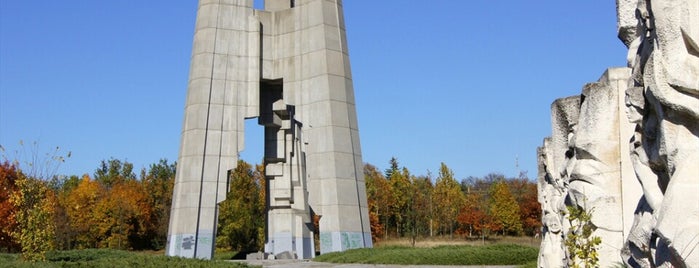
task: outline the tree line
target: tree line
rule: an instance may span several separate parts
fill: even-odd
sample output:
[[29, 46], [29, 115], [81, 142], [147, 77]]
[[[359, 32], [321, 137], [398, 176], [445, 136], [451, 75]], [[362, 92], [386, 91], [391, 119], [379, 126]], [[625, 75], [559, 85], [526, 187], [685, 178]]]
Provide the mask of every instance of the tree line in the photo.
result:
[[458, 182], [455, 178], [453, 172], [446, 164], [442, 163], [435, 179], [431, 174], [418, 176], [412, 175], [406, 167], [399, 167], [397, 159], [391, 158], [390, 167], [382, 173], [374, 165], [364, 164], [364, 175], [366, 182], [372, 231], [372, 237], [376, 240], [399, 237], [409, 237], [414, 244], [416, 240], [427, 237], [442, 236], [466, 238], [487, 237], [494, 235], [510, 235], [514, 236], [533, 235], [539, 231], [541, 210], [538, 201], [536, 184], [528, 179], [524, 172], [517, 178], [507, 178], [503, 175], [495, 173], [489, 174], [482, 178], [469, 177]]
[[[17, 162], [0, 162], [0, 252], [22, 252], [26, 259], [40, 258], [45, 251], [91, 248], [109, 248], [133, 250], [161, 250], [166, 244], [176, 164], [161, 160], [141, 170], [137, 177], [131, 163], [114, 159], [101, 162], [92, 176], [47, 176], [23, 171]], [[443, 163], [437, 177], [413, 175], [394, 158], [389, 169], [381, 172], [373, 165], [365, 164], [364, 169], [373, 240], [408, 237], [414, 241], [429, 236], [472, 237], [499, 235], [533, 235], [539, 228], [540, 209], [537, 199], [536, 185], [525, 177], [507, 179], [500, 174], [490, 174], [482, 178], [471, 177], [457, 182], [452, 171]], [[255, 251], [263, 249], [265, 230], [265, 183], [263, 166], [249, 164], [241, 160], [231, 175], [229, 192], [226, 200], [219, 205], [219, 222], [216, 240], [217, 248], [235, 251]]]

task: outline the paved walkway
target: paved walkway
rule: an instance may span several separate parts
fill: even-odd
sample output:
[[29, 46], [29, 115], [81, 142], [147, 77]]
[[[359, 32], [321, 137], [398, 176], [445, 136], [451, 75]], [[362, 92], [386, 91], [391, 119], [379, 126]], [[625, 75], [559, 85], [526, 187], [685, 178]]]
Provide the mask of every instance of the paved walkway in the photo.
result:
[[306, 260], [255, 260], [251, 261], [239, 261], [253, 265], [265, 267], [304, 268], [333, 268], [337, 267], [344, 268], [366, 268], [370, 267], [383, 268], [398, 268], [402, 267], [417, 268], [478, 268], [482, 267], [493, 268], [514, 268], [518, 266], [452, 266], [430, 265], [385, 265], [363, 264], [341, 264], [317, 262]]

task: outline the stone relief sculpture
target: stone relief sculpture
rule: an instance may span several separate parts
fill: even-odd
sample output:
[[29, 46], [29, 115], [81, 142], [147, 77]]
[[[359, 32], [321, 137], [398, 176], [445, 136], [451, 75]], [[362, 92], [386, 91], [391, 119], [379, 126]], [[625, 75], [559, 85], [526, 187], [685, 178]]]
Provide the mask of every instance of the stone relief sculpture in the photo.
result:
[[567, 263], [567, 255], [564, 245], [565, 234], [568, 230], [568, 222], [566, 216], [567, 210], [564, 202], [568, 191], [568, 168], [574, 157], [572, 144], [580, 109], [580, 95], [558, 99], [551, 104], [552, 116], [552, 137], [544, 139], [544, 145], [540, 147], [538, 155], [539, 163], [539, 201], [542, 205], [542, 223], [543, 227], [542, 234], [542, 242], [538, 259], [539, 267], [565, 267]]
[[[619, 255], [629, 267], [699, 267], [699, 0], [617, 0], [618, 36], [629, 48], [627, 58], [631, 69], [617, 68], [608, 70], [598, 83], [588, 84], [583, 91], [574, 130], [567, 133], [567, 150], [557, 144], [563, 139], [556, 121], [557, 110], [552, 108], [554, 132], [538, 151], [540, 165], [539, 182], [544, 224], [544, 237], [539, 262], [539, 267], [559, 267], [552, 234], [557, 234], [557, 219], [560, 219], [562, 240], [566, 237], [565, 211], [554, 212], [555, 187], [557, 178], [563, 183], [565, 204], [592, 210], [592, 222], [603, 242], [599, 249], [601, 266], [615, 265]], [[622, 250], [619, 240], [620, 235], [626, 238]]]
[[[622, 129], [629, 127], [623, 111], [624, 104], [622, 100], [630, 72], [628, 68], [609, 68], [598, 82], [585, 85], [582, 92], [582, 101], [574, 139], [571, 145], [574, 149], [574, 162], [570, 163], [568, 178], [569, 182], [565, 205], [579, 207], [591, 214], [591, 222], [596, 228], [593, 235], [602, 238], [602, 242], [597, 251], [599, 255], [599, 264], [604, 267], [612, 265], [621, 261], [619, 253], [624, 243], [623, 199], [622, 182], [624, 178], [624, 166], [630, 164], [621, 160], [621, 154], [627, 154], [627, 136], [621, 137]], [[626, 178], [632, 178], [630, 171]], [[637, 198], [631, 202], [636, 202]]]
[[566, 253], [563, 247], [563, 214], [560, 206], [567, 190], [563, 185], [561, 180], [555, 180], [553, 174], [554, 165], [552, 157], [553, 153], [551, 149], [551, 138], [545, 138], [543, 146], [538, 148], [538, 156], [539, 168], [538, 181], [539, 201], [542, 207], [542, 242], [540, 246], [538, 261], [541, 267], [564, 267], [566, 263]]
[[[581, 95], [556, 100], [552, 105], [552, 137], [545, 139], [544, 145], [539, 151], [541, 189], [544, 232], [539, 261], [540, 267], [559, 267], [568, 265], [570, 261], [564, 242], [569, 232], [568, 206], [578, 207], [592, 214], [592, 223], [596, 228], [593, 235], [604, 238], [598, 250], [600, 264], [605, 267], [621, 261], [619, 252], [623, 245], [625, 225], [623, 220], [618, 218], [624, 210], [625, 194], [622, 190], [623, 177], [629, 177], [634, 179], [628, 161], [620, 161], [620, 155], [628, 152], [626, 139], [621, 133], [632, 126], [625, 121], [623, 98], [630, 72], [629, 68], [609, 68], [597, 82], [585, 85]], [[635, 205], [640, 194], [630, 201]], [[627, 210], [631, 216], [634, 207]]]
[[[699, 1], [666, 0], [662, 1], [643, 0], [636, 3], [617, 2], [619, 18], [620, 39], [633, 41], [629, 43], [629, 64], [633, 69], [633, 78], [629, 81], [632, 86], [627, 93], [628, 117], [637, 126], [632, 141], [631, 155], [636, 175], [643, 188], [643, 197], [639, 203], [632, 231], [628, 238], [624, 252], [624, 260], [628, 265], [636, 267], [699, 267], [699, 160], [699, 45]], [[634, 10], [636, 21], [630, 20], [620, 13]], [[621, 31], [635, 27], [636, 31]]]

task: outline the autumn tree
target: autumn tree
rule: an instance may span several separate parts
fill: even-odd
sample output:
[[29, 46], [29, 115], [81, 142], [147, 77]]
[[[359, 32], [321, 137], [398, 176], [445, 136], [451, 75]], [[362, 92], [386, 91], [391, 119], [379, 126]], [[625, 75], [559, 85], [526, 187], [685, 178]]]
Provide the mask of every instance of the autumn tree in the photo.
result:
[[414, 191], [410, 179], [410, 175], [408, 169], [404, 167], [401, 171], [392, 172], [389, 180], [392, 200], [391, 215], [395, 224], [396, 236], [401, 237], [405, 228], [404, 224], [407, 219], [405, 214], [410, 208], [410, 203], [411, 195]]
[[465, 195], [465, 201], [457, 218], [457, 220], [460, 226], [458, 231], [462, 234], [465, 234], [471, 237], [475, 235], [486, 236], [486, 231], [490, 229], [491, 219], [488, 213], [488, 209], [487, 202], [482, 194], [477, 192], [470, 192]]
[[414, 246], [418, 237], [427, 233], [431, 226], [430, 225], [432, 221], [432, 202], [433, 186], [430, 177], [426, 176], [417, 177], [411, 176], [411, 184], [409, 196], [408, 209], [405, 213], [406, 215], [406, 224], [407, 232], [411, 239], [412, 246]]
[[370, 213], [370, 220], [372, 219], [377, 222], [371, 222], [372, 234], [372, 239], [376, 241], [379, 238], [387, 234], [386, 229], [390, 215], [390, 211], [392, 206], [392, 195], [390, 185], [384, 176], [380, 173], [376, 167], [370, 164], [365, 164], [363, 171], [366, 185], [367, 195]]
[[55, 249], [55, 227], [53, 224], [53, 209], [55, 205], [55, 199], [44, 181], [27, 177], [19, 171], [16, 182], [17, 189], [10, 196], [10, 202], [15, 206], [14, 217], [17, 223], [17, 228], [13, 231], [12, 235], [21, 247], [23, 259], [30, 261], [39, 261], [45, 259], [45, 252]]
[[442, 234], [446, 234], [447, 230], [451, 238], [457, 222], [457, 217], [464, 202], [464, 196], [459, 183], [455, 179], [452, 171], [445, 163], [441, 163], [439, 175], [435, 184], [434, 193], [435, 214]]
[[532, 236], [538, 231], [541, 226], [541, 206], [538, 200], [538, 196], [537, 185], [526, 177], [525, 172], [519, 176], [521, 177], [508, 180], [507, 183], [520, 209], [520, 220], [525, 234]]
[[21, 250], [19, 243], [11, 235], [17, 227], [17, 223], [14, 217], [14, 213], [16, 210], [16, 206], [10, 201], [10, 197], [17, 189], [16, 182], [18, 178], [18, 171], [15, 164], [11, 164], [9, 161], [0, 162], [0, 252], [17, 252]]
[[226, 200], [220, 203], [219, 208], [219, 222], [216, 243], [218, 247], [225, 248], [241, 252], [259, 251], [264, 240], [259, 241], [259, 230], [265, 223], [264, 210], [260, 210], [260, 203], [265, 201], [259, 199], [259, 192], [264, 191], [256, 181], [251, 165], [242, 160], [239, 160], [237, 166], [231, 174], [229, 191]]
[[106, 192], [100, 183], [91, 179], [88, 175], [84, 175], [80, 182], [77, 186], [66, 198], [64, 206], [69, 219], [71, 230], [72, 230], [70, 240], [72, 244], [71, 248], [76, 248], [80, 249], [89, 248], [97, 248], [100, 236], [96, 224], [99, 219], [95, 214], [98, 202], [102, 199]]
[[97, 202], [93, 213], [95, 218], [100, 220], [94, 222], [99, 240], [98, 246], [102, 247], [120, 249], [143, 249], [149, 246], [149, 241], [144, 241], [144, 237], [147, 231], [146, 224], [152, 213], [145, 190], [139, 182], [134, 180], [129, 180], [112, 184], [112, 188], [107, 191], [106, 195]]
[[491, 186], [491, 198], [490, 212], [494, 221], [500, 225], [504, 234], [509, 234], [520, 235], [522, 232], [522, 226], [520, 216], [520, 211], [519, 206], [506, 183], [503, 181], [498, 181]]
[[71, 227], [65, 204], [67, 198], [80, 182], [80, 178], [76, 176], [64, 177], [60, 177], [56, 176], [49, 183], [49, 187], [55, 194], [56, 201], [54, 205], [54, 223], [56, 230], [56, 250], [67, 250], [72, 249], [72, 238], [74, 237], [74, 233]]

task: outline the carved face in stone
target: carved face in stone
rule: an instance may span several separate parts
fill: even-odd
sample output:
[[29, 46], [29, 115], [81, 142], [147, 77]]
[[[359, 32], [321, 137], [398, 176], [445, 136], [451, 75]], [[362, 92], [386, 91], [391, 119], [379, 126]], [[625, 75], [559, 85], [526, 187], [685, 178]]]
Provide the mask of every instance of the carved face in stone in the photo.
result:
[[643, 112], [645, 104], [642, 87], [633, 87], [626, 90], [625, 103], [626, 109], [626, 113], [627, 117], [631, 123], [636, 124], [642, 123], [643, 116]]
[[543, 223], [548, 229], [549, 232], [558, 234], [561, 230], [561, 221], [560, 219], [557, 215], [549, 213], [545, 215], [544, 214], [543, 220], [542, 218]]

